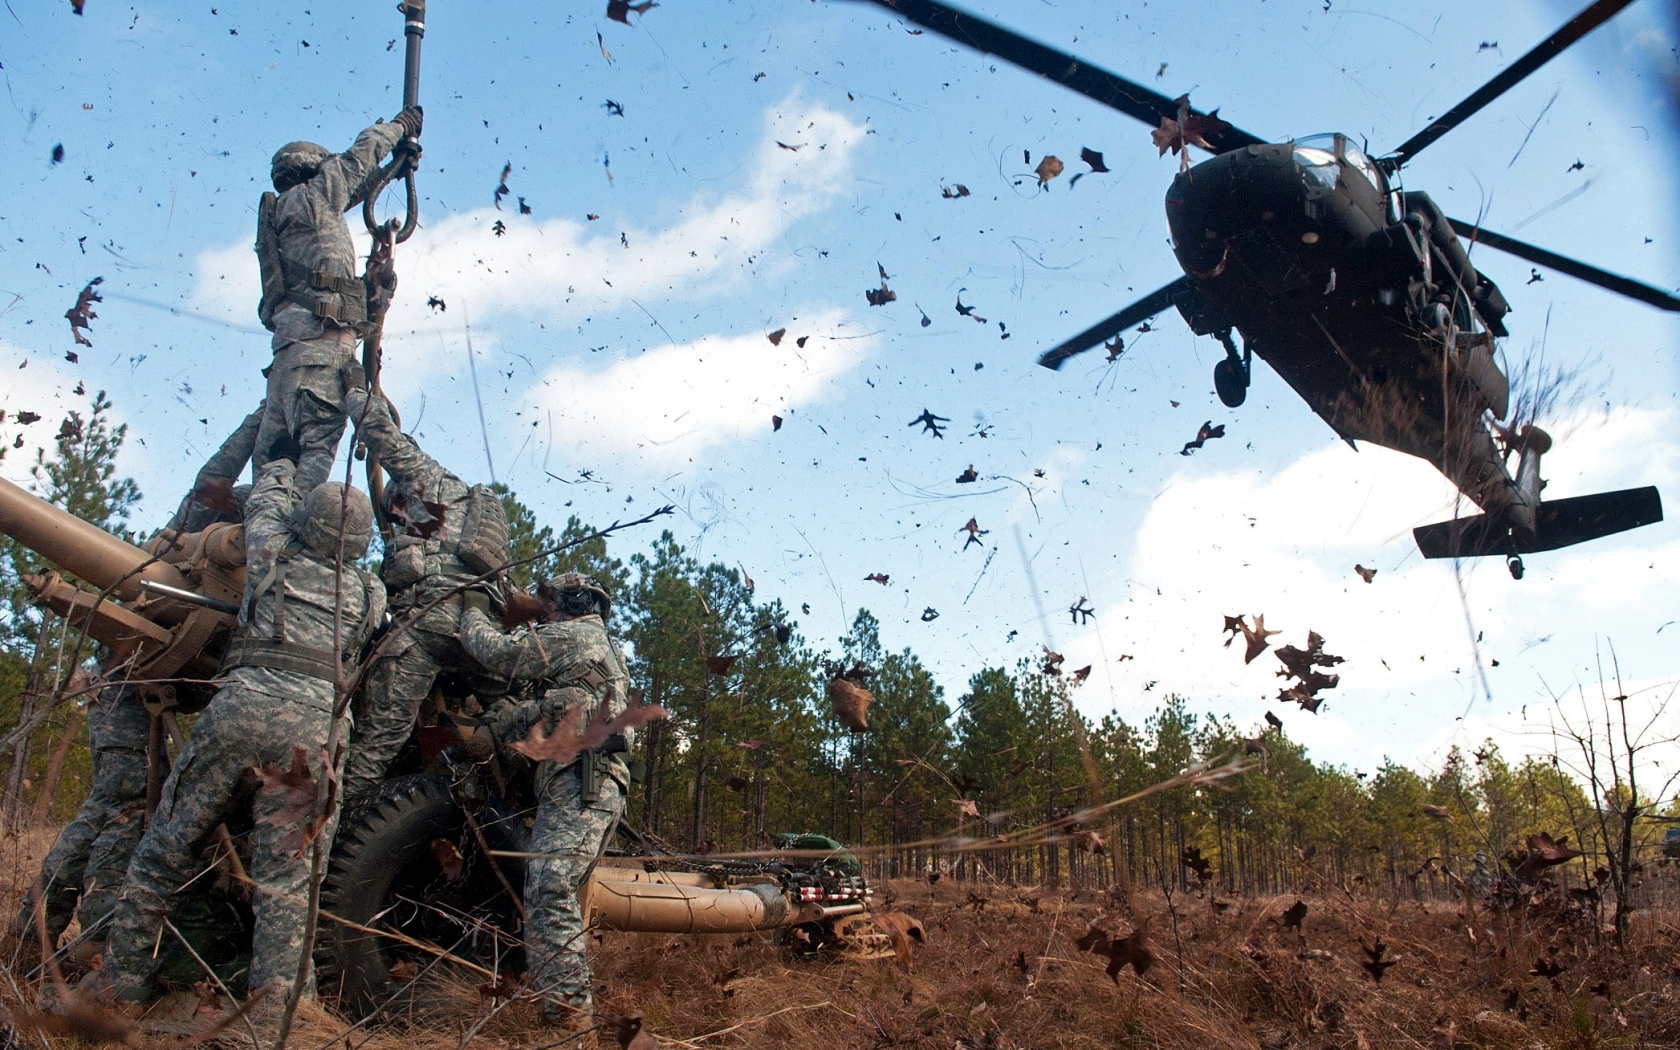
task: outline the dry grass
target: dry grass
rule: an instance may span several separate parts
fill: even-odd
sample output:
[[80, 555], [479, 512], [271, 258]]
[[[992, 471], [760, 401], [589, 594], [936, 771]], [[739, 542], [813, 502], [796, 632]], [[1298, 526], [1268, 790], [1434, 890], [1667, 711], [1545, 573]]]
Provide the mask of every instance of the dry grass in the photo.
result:
[[[1571, 1048], [1680, 1045], [1680, 944], [1674, 914], [1639, 913], [1631, 946], [1620, 951], [1591, 929], [1541, 916], [1351, 897], [1340, 892], [1305, 895], [1309, 909], [1300, 934], [1277, 921], [1297, 897], [1231, 901], [1218, 913], [1209, 899], [1177, 894], [1174, 915], [1159, 894], [1081, 893], [946, 882], [882, 885], [880, 903], [921, 919], [929, 937], [912, 960], [799, 959], [768, 937], [684, 937], [606, 933], [593, 942], [601, 1013], [644, 1012], [648, 1028], [667, 1046], [831, 1050], [835, 1047], [1160, 1047], [1187, 1050], [1410, 1047]], [[477, 976], [428, 988], [425, 1018], [343, 1034], [349, 1023], [320, 1008], [305, 1010], [290, 1045], [304, 1050], [344, 1047], [386, 1050], [539, 1047], [558, 1038], [527, 1002], [498, 1003], [479, 994]], [[1121, 933], [1148, 919], [1156, 961], [1141, 980], [1128, 968], [1110, 981], [1101, 958], [1078, 952], [1073, 939], [1094, 922]], [[1378, 936], [1400, 960], [1378, 984], [1359, 965]], [[1529, 973], [1541, 956], [1565, 968], [1551, 980]]]

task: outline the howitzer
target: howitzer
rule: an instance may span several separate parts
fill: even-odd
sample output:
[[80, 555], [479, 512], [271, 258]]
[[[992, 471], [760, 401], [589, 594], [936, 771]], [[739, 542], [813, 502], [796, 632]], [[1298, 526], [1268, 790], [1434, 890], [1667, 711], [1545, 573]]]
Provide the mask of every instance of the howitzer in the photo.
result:
[[220, 522], [194, 534], [162, 529], [141, 548], [46, 502], [0, 478], [0, 530], [55, 567], [23, 578], [35, 603], [65, 618], [72, 630], [82, 631], [108, 650], [106, 668], [124, 667], [124, 677], [139, 682], [142, 694], [167, 706], [201, 707], [213, 692], [211, 684], [230, 633], [245, 583], [244, 526]]
[[[422, 944], [449, 944], [467, 966], [505, 960], [518, 946], [527, 821], [534, 811], [530, 768], [490, 771], [484, 757], [450, 763], [447, 755], [469, 751], [466, 731], [446, 724], [420, 727], [408, 756], [377, 790], [344, 813], [322, 894], [324, 912], [318, 966], [348, 1001], [366, 1006], [392, 995], [392, 972]], [[222, 522], [186, 535], [165, 528], [139, 547], [0, 479], [0, 530], [55, 567], [24, 578], [35, 602], [106, 647], [105, 667], [134, 683], [154, 711], [152, 802], [165, 759], [161, 729], [172, 707], [192, 711], [208, 703], [245, 586], [244, 526]], [[602, 929], [665, 934], [710, 934], [797, 929], [787, 940], [801, 951], [840, 950], [871, 956], [892, 954], [887, 936], [868, 924], [869, 888], [856, 859], [832, 839], [807, 834], [777, 837], [788, 853], [749, 862], [672, 856], [622, 826], [631, 848], [614, 851], [595, 868], [580, 895], [591, 921]], [[187, 986], [203, 977], [197, 958], [206, 959], [232, 981], [244, 966], [237, 955], [250, 930], [211, 923], [182, 930], [198, 956], [181, 959], [180, 978]], [[242, 895], [243, 866], [229, 863], [220, 878], [199, 880], [200, 915], [249, 916], [228, 902]], [[234, 827], [215, 836], [222, 848], [235, 846], [245, 829]], [[453, 845], [461, 867], [445, 865], [439, 842]]]

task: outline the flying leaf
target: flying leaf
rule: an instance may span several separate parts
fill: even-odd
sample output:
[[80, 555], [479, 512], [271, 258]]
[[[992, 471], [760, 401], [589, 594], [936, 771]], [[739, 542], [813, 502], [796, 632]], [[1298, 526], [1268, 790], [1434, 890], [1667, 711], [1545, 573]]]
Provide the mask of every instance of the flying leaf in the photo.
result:
[[616, 1037], [621, 1050], [658, 1050], [658, 1043], [645, 1027], [643, 1013], [638, 1010], [626, 1016], [600, 1015], [602, 1026]]
[[1182, 849], [1180, 859], [1184, 866], [1195, 874], [1199, 883], [1206, 884], [1212, 880], [1212, 863], [1210, 859], [1203, 856], [1198, 846], [1188, 845]]
[[633, 11], [639, 14], [643, 14], [654, 7], [659, 6], [652, 0], [643, 0], [634, 4], [628, 0], [608, 0], [607, 17], [612, 20], [629, 25], [628, 14]]
[[977, 481], [978, 475], [974, 466], [971, 464], [955, 479], [957, 484], [965, 484]]
[[1376, 568], [1367, 568], [1360, 564], [1356, 564], [1354, 571], [1362, 578], [1365, 583], [1370, 584], [1378, 571]]
[[1397, 958], [1385, 958], [1386, 946], [1379, 936], [1373, 947], [1365, 947], [1361, 945], [1369, 960], [1360, 964], [1371, 976], [1374, 982], [1380, 983], [1386, 970], [1398, 962]]
[[258, 822], [280, 829], [291, 829], [279, 839], [277, 844], [280, 849], [300, 858], [325, 826], [327, 817], [335, 808], [338, 784], [334, 763], [327, 763], [328, 788], [327, 805], [321, 810], [317, 810], [319, 785], [310, 767], [308, 750], [301, 745], [294, 745], [291, 770], [283, 770], [276, 764], [255, 767], [254, 771], [262, 786], [262, 792], [279, 796], [280, 806], [258, 818]]
[[507, 179], [511, 172], [511, 162], [505, 164], [500, 175], [498, 184], [494, 192], [493, 203], [497, 210], [500, 210], [500, 200], [511, 192], [507, 184]]
[[524, 591], [515, 589], [508, 594], [502, 605], [501, 623], [504, 630], [510, 630], [515, 627], [534, 620], [543, 615], [546, 609], [545, 603], [539, 598]]
[[921, 922], [908, 914], [897, 912], [877, 912], [869, 914], [869, 922], [887, 936], [892, 944], [896, 955], [908, 969], [914, 969], [914, 945], [927, 943], [926, 929]]
[[712, 675], [721, 676], [728, 675], [733, 664], [737, 660], [737, 655], [716, 655], [707, 657], [705, 661], [707, 672]]
[[1107, 173], [1111, 170], [1105, 165], [1102, 153], [1086, 148], [1081, 148], [1081, 160], [1090, 166], [1092, 173]]
[[[1264, 627], [1263, 614], [1256, 614], [1254, 618], [1255, 623], [1252, 628], [1248, 626], [1243, 617], [1226, 617], [1227, 625], [1226, 630], [1230, 632], [1233, 619], [1237, 628], [1246, 640], [1244, 663], [1250, 663], [1271, 645], [1267, 639], [1271, 636], [1282, 633], [1280, 630], [1269, 630]], [[1233, 633], [1233, 639], [1227, 639], [1226, 646], [1235, 638]]]
[[1303, 901], [1298, 899], [1295, 903], [1281, 915], [1280, 920], [1283, 928], [1294, 928], [1299, 932], [1302, 928], [1302, 924], [1308, 912], [1308, 905]]
[[524, 739], [510, 745], [518, 752], [533, 761], [551, 761], [562, 767], [570, 765], [581, 752], [599, 747], [614, 735], [669, 717], [669, 712], [659, 705], [643, 705], [641, 694], [637, 693], [630, 697], [623, 712], [610, 719], [595, 718], [585, 727], [579, 727], [584, 712], [580, 706], [570, 707], [554, 725], [552, 730], [547, 730], [540, 720]]
[[876, 573], [868, 574], [864, 579], [868, 582], [874, 582], [884, 586], [889, 584], [889, 575], [884, 573]]
[[1195, 450], [1202, 449], [1207, 440], [1225, 437], [1225, 428], [1223, 424], [1214, 427], [1210, 420], [1205, 422], [1199, 429], [1196, 438], [1185, 443], [1180, 454], [1187, 457]]
[[1100, 834], [1093, 830], [1086, 830], [1077, 831], [1073, 837], [1074, 845], [1079, 849], [1089, 854], [1100, 854], [1105, 852], [1105, 844]]
[[958, 183], [951, 187], [942, 187], [942, 197], [946, 199], [955, 199], [970, 196], [970, 191], [965, 185]]
[[772, 424], [773, 432], [778, 432], [781, 428], [783, 424], [783, 418], [779, 415], [772, 414]]
[[877, 263], [881, 283], [879, 289], [866, 289], [866, 299], [871, 306], [882, 306], [897, 299], [897, 294], [888, 287], [888, 276], [883, 266]]
[[767, 337], [773, 345], [779, 345], [786, 332], [786, 328], [784, 327], [769, 333]]
[[976, 801], [968, 799], [952, 799], [952, 803], [957, 806], [961, 814], [965, 816], [977, 818], [981, 817]]
[[924, 408], [923, 413], [906, 425], [914, 426], [919, 423], [923, 425], [923, 433], [931, 432], [935, 437], [943, 438], [943, 425], [949, 422], [948, 417], [939, 416]]
[[920, 617], [923, 622], [931, 622], [939, 617], [939, 613], [935, 608], [931, 607], [925, 607]]
[[81, 333], [91, 330], [91, 320], [98, 316], [91, 308], [92, 304], [102, 302], [102, 298], [94, 289], [103, 282], [103, 276], [97, 276], [88, 282], [80, 292], [74, 305], [64, 315], [71, 325], [73, 336], [77, 344], [92, 347], [91, 341]]
[[1436, 820], [1451, 825], [1456, 825], [1456, 820], [1450, 811], [1444, 806], [1432, 804], [1422, 804], [1419, 809], [1423, 814]]
[[1064, 166], [1063, 162], [1053, 155], [1044, 156], [1035, 169], [1034, 173], [1042, 187], [1063, 172]]
[[1581, 852], [1566, 845], [1567, 839], [1555, 840], [1546, 832], [1527, 835], [1525, 843], [1527, 850], [1526, 855], [1518, 857], [1513, 853], [1505, 857], [1512, 868], [1512, 875], [1525, 884], [1535, 882], [1547, 869], [1567, 862], [1581, 856]]

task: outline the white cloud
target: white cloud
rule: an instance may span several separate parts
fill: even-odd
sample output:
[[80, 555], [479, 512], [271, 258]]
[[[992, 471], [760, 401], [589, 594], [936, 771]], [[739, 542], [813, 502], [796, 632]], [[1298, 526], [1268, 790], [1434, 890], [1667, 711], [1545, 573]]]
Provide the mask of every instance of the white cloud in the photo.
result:
[[[86, 396], [77, 396], [72, 391], [80, 380], [73, 367], [53, 357], [32, 353], [12, 344], [0, 342], [0, 368], [8, 369], [8, 382], [0, 393], [0, 411], [5, 415], [0, 425], [0, 476], [25, 487], [31, 483], [30, 468], [35, 464], [39, 450], [53, 451], [60, 424], [70, 410], [80, 410], [86, 419], [94, 390], [86, 389]], [[37, 422], [25, 425], [17, 421], [20, 411], [31, 412], [41, 417]], [[110, 414], [114, 425], [124, 420], [114, 408]], [[24, 443], [20, 446], [15, 443], [20, 437]], [[25, 360], [28, 367], [18, 367]]]
[[[1101, 589], [1129, 597], [1104, 615], [1109, 661], [1131, 652], [1138, 660], [1108, 663], [1112, 687], [1102, 679], [1103, 657], [1095, 638], [1067, 644], [1068, 666], [1097, 663], [1084, 700], [1105, 706], [1108, 695], [1138, 698], [1141, 708], [1174, 691], [1248, 722], [1269, 705], [1291, 719], [1290, 730], [1333, 757], [1407, 756], [1413, 744], [1446, 739], [1432, 727], [1466, 711], [1483, 696], [1480, 673], [1487, 673], [1499, 703], [1512, 706], [1534, 697], [1539, 673], [1562, 673], [1593, 646], [1592, 630], [1615, 637], [1648, 636], [1680, 580], [1680, 532], [1672, 523], [1529, 558], [1527, 578], [1512, 582], [1499, 558], [1463, 563], [1463, 599], [1450, 563], [1422, 561], [1411, 542], [1410, 526], [1450, 516], [1453, 491], [1425, 462], [1371, 446], [1356, 452], [1337, 442], [1315, 450], [1270, 476], [1256, 472], [1201, 474], [1186, 466], [1156, 499], [1138, 530], [1132, 559], [1122, 577]], [[1548, 495], [1564, 496], [1653, 483], [1672, 491], [1680, 470], [1665, 438], [1680, 421], [1671, 410], [1624, 409], [1556, 428], [1569, 436], [1547, 460]], [[1222, 648], [1221, 615], [1264, 613], [1267, 627], [1284, 631], [1272, 643], [1303, 645], [1309, 627], [1327, 637], [1329, 651], [1344, 657], [1342, 681], [1316, 719], [1275, 698], [1283, 682], [1269, 653], [1244, 666], [1240, 636], [1230, 649]], [[1369, 586], [1352, 573], [1356, 562], [1380, 570]], [[1484, 645], [1474, 648], [1466, 608]]]
[[[477, 323], [503, 313], [552, 318], [630, 307], [632, 298], [701, 292], [716, 294], [751, 275], [750, 261], [776, 243], [795, 224], [834, 205], [849, 190], [866, 127], [820, 104], [807, 104], [795, 94], [765, 112], [763, 133], [754, 148], [741, 187], [723, 195], [697, 194], [676, 207], [674, 224], [607, 228], [576, 216], [536, 220], [487, 207], [450, 215], [422, 228], [397, 251], [401, 288], [387, 325], [388, 338], [413, 329], [458, 324], [459, 311], [433, 316], [419, 290], [466, 306]], [[258, 299], [257, 264], [248, 239], [199, 255], [195, 296], [199, 308], [244, 322]], [[403, 347], [406, 363], [437, 353], [437, 340], [429, 335]], [[505, 236], [492, 236], [491, 227], [499, 219], [506, 224]]]
[[723, 441], [772, 434], [772, 414], [785, 416], [820, 396], [836, 379], [857, 365], [874, 346], [874, 337], [850, 332], [841, 312], [834, 311], [802, 317], [797, 334], [812, 334], [802, 349], [791, 331], [777, 347], [759, 332], [738, 336], [709, 336], [690, 344], [661, 346], [595, 369], [579, 363], [563, 363], [549, 370], [536, 391], [542, 406], [553, 411], [557, 437], [564, 447], [636, 450], [639, 458], [676, 461]]

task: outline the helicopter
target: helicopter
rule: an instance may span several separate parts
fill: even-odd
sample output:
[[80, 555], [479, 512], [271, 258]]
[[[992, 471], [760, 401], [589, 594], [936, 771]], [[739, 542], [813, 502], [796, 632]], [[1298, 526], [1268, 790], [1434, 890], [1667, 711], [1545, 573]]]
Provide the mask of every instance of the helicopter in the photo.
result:
[[[1413, 535], [1424, 558], [1504, 555], [1513, 578], [1523, 578], [1523, 554], [1551, 550], [1662, 521], [1661, 495], [1652, 486], [1542, 501], [1541, 457], [1551, 448], [1551, 436], [1530, 423], [1501, 426], [1511, 408], [1510, 383], [1494, 355], [1510, 307], [1496, 284], [1473, 265], [1465, 238], [1667, 311], [1680, 311], [1680, 297], [1444, 214], [1426, 192], [1401, 189], [1396, 176], [1405, 163], [1634, 1], [1599, 0], [1392, 152], [1375, 158], [1342, 133], [1271, 143], [1190, 105], [937, 0], [872, 0], [921, 27], [1040, 75], [1149, 125], [1160, 149], [1187, 154], [1165, 200], [1173, 251], [1185, 274], [1040, 355], [1039, 363], [1051, 369], [1172, 307], [1196, 334], [1214, 336], [1226, 351], [1213, 373], [1216, 394], [1228, 408], [1243, 404], [1258, 355], [1345, 441], [1375, 443], [1429, 461], [1481, 512], [1417, 527]], [[1192, 145], [1213, 155], [1192, 166], [1187, 159]]]

